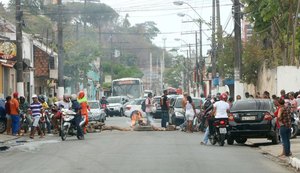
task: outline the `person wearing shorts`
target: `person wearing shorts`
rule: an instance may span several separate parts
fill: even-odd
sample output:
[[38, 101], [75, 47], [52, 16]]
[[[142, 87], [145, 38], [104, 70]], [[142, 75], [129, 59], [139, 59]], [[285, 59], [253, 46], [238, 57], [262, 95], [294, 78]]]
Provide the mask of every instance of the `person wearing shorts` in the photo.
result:
[[[30, 106], [31, 114], [33, 119], [32, 130], [31, 128], [30, 138], [33, 139], [36, 131], [38, 129], [39, 125], [39, 121], [41, 116], [42, 110], [42, 105], [38, 100], [38, 99], [37, 95], [33, 95], [32, 97], [33, 101], [33, 104], [32, 102]], [[40, 133], [41, 137], [40, 135], [41, 139], [43, 137], [43, 133]]]

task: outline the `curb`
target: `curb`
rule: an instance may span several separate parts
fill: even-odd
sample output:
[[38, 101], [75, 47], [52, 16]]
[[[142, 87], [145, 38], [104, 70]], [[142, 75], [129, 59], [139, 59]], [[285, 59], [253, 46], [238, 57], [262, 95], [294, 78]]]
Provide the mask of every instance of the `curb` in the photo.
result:
[[[300, 159], [295, 157], [293, 157], [281, 158], [268, 151], [264, 149], [260, 146], [257, 147], [262, 151], [262, 154], [266, 153], [267, 154], [277, 160], [285, 163], [294, 168], [298, 171], [300, 170]], [[251, 141], [248, 141], [246, 142], [252, 145], [253, 145], [256, 144]]]
[[[21, 136], [16, 136], [14, 137], [10, 137], [7, 139], [1, 140], [0, 138], [0, 144], [3, 144], [8, 142], [11, 141], [21, 138]], [[1, 139], [1, 134], [0, 137]]]

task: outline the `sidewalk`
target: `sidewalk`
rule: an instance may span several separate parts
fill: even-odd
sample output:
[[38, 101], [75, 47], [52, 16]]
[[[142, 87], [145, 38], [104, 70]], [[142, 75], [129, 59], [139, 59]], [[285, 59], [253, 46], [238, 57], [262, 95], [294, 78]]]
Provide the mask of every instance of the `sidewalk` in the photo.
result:
[[15, 140], [21, 137], [19, 136], [15, 136], [3, 134], [0, 134], [0, 144], [3, 144], [9, 141]]
[[291, 149], [292, 155], [291, 157], [283, 158], [279, 158], [278, 156], [282, 151], [282, 145], [280, 144], [276, 145], [272, 145], [271, 142], [263, 139], [248, 139], [247, 143], [251, 145], [256, 145], [265, 153], [267, 153], [273, 157], [275, 157], [282, 161], [283, 162], [285, 162], [298, 170], [300, 170], [300, 135], [298, 138], [292, 139], [291, 140]]

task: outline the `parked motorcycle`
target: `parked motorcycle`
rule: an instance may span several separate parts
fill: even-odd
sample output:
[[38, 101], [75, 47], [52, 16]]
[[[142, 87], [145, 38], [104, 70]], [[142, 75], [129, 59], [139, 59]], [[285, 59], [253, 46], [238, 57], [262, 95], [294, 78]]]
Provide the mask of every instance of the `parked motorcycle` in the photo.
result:
[[291, 128], [291, 134], [290, 138], [296, 138], [298, 133], [298, 128], [299, 130], [298, 125], [300, 120], [299, 119], [299, 114], [297, 112], [293, 112], [291, 118], [292, 125]]
[[226, 138], [227, 138], [227, 133], [229, 128], [228, 119], [215, 119], [213, 125], [214, 128], [213, 132], [211, 132], [209, 139], [211, 144], [214, 145], [218, 142], [218, 143], [220, 146], [224, 146]]
[[[83, 132], [82, 129], [83, 125], [84, 126], [86, 119], [85, 121], [85, 117], [78, 115], [74, 112], [72, 110], [62, 109], [62, 113], [61, 128], [60, 132], [61, 138], [63, 141], [66, 140], [67, 136], [74, 136], [76, 135], [79, 140], [83, 140], [84, 138]], [[81, 120], [80, 125], [79, 123], [80, 129], [77, 129], [76, 124], [76, 118], [79, 118], [76, 116], [80, 116]], [[77, 131], [80, 130], [81, 130], [81, 135], [78, 135]]]

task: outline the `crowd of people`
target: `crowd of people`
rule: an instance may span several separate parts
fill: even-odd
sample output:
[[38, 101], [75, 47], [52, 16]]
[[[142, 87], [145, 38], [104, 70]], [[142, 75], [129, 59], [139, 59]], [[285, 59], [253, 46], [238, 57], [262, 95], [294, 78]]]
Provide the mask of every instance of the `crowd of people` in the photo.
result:
[[[298, 106], [300, 106], [300, 92], [292, 92], [286, 93], [285, 90], [281, 90], [280, 96], [274, 95], [270, 96], [270, 92], [266, 91], [265, 90], [261, 96], [259, 92], [254, 96], [246, 92], [243, 99], [241, 95], [237, 95], [235, 101], [230, 97], [228, 92], [222, 94], [218, 94], [214, 97], [210, 97], [210, 96], [206, 98], [204, 104], [207, 102], [211, 102], [213, 105], [213, 110], [209, 115], [215, 119], [221, 118], [225, 118], [229, 116], [230, 109], [233, 103], [236, 101], [244, 99], [270, 99], [276, 109], [274, 113], [276, 120], [276, 125], [279, 130], [280, 137], [283, 148], [281, 153], [277, 156], [284, 157], [292, 155], [290, 147], [291, 125], [291, 119], [292, 113], [298, 112]], [[207, 145], [210, 134], [210, 132], [212, 129], [208, 119], [207, 123], [208, 125], [203, 138], [201, 142], [202, 145]]]
[[[8, 135], [19, 136], [23, 136], [25, 132], [30, 132], [29, 137], [33, 139], [37, 131], [41, 138], [45, 137], [45, 133], [49, 133], [57, 134], [59, 131], [59, 126], [61, 119], [61, 109], [69, 109], [84, 117], [85, 123], [83, 129], [83, 133], [86, 133], [87, 131], [86, 127], [88, 123], [88, 112], [89, 108], [88, 104], [87, 99], [84, 92], [80, 91], [78, 94], [74, 94], [70, 95], [65, 94], [62, 99], [58, 99], [54, 93], [54, 97], [51, 93], [48, 98], [42, 95], [33, 95], [31, 103], [29, 104], [24, 96], [20, 96], [17, 92], [12, 93], [12, 97], [7, 95], [5, 103], [6, 123], [6, 132]], [[27, 127], [23, 124], [26, 120]]]

